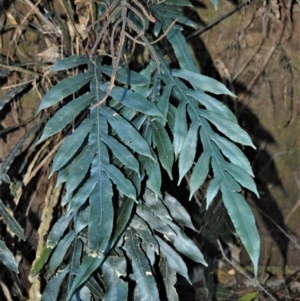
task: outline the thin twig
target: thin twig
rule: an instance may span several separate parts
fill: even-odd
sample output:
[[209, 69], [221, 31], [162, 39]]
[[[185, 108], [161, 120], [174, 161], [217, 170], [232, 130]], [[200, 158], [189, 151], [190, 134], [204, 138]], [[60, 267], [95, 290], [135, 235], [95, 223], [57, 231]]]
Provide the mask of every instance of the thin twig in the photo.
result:
[[143, 6], [140, 2], [136, 0], [132, 0], [142, 11], [147, 18], [150, 22], [155, 23], [156, 21], [156, 20], [151, 14], [149, 15]]
[[[293, 214], [297, 211], [300, 206], [300, 197], [298, 200], [290, 211], [288, 215], [287, 215], [285, 219], [285, 223], [287, 224]], [[300, 192], [300, 179], [299, 174], [298, 176], [295, 172], [294, 177], [294, 178]]]
[[34, 80], [35, 79], [31, 79], [27, 81], [26, 81], [16, 84], [2, 87], [2, 88], [0, 89], [5, 90], [18, 87], [24, 85], [26, 85], [33, 82]]
[[253, 59], [254, 58], [261, 48], [263, 44], [264, 43], [265, 37], [263, 37], [259, 45], [255, 51], [251, 56], [240, 70], [233, 76], [232, 81], [233, 82], [241, 75]]
[[278, 157], [283, 155], [286, 154], [291, 154], [295, 152], [296, 151], [283, 151], [281, 152], [280, 152], [270, 158], [270, 159], [267, 163], [259, 172], [256, 176], [257, 177], [259, 177], [269, 165], [272, 161]]
[[[40, 0], [35, 4], [34, 4], [29, 0], [24, 0], [24, 2], [26, 2], [28, 4], [38, 17], [40, 19], [53, 31], [50, 33], [54, 33], [57, 34], [57, 30], [56, 26], [47, 19], [40, 11], [37, 7], [41, 0]], [[28, 17], [26, 16], [24, 19], [25, 19]]]
[[294, 246], [299, 250], [300, 250], [300, 246], [286, 231], [281, 227], [268, 215], [262, 210], [255, 205], [250, 203], [247, 203], [252, 207], [253, 207], [257, 210], [263, 215], [271, 221], [292, 243], [293, 241]]
[[34, 169], [31, 173], [29, 177], [25, 180], [22, 182], [24, 182], [24, 186], [28, 186], [26, 185], [30, 182], [33, 177], [35, 177], [38, 172], [42, 167], [46, 166], [48, 161], [50, 160], [53, 155], [64, 141], [66, 139], [63, 139], [59, 141], [47, 155]]
[[[255, 279], [249, 275], [247, 273], [238, 263], [236, 263], [229, 259], [225, 253], [223, 248], [219, 240], [219, 238], [217, 241], [218, 245], [223, 257], [225, 260], [227, 262], [232, 266], [240, 273], [246, 277], [247, 279], [256, 281], [255, 280]], [[275, 301], [279, 301], [269, 292], [256, 280], [257, 283], [256, 284], [265, 294], [269, 296], [271, 300]]]
[[[270, 60], [278, 46], [280, 45], [281, 38], [282, 38], [285, 26], [285, 24], [284, 20], [283, 20], [280, 25], [280, 29], [276, 37], [275, 44], [271, 49], [268, 54], [262, 67], [256, 74], [252, 79], [248, 86], [247, 87], [245, 92], [247, 92], [251, 91], [253, 87], [256, 83], [265, 70], [270, 61]], [[239, 99], [240, 102], [242, 102], [247, 94], [248, 93], [244, 93]]]
[[[126, 5], [121, 5], [121, 17], [116, 23], [113, 28], [113, 34], [111, 40], [111, 51], [114, 51], [114, 45], [113, 47], [114, 39], [114, 34], [119, 23], [122, 22], [122, 26], [120, 34], [120, 39], [118, 51], [116, 57], [114, 57], [114, 53], [111, 53], [112, 57], [112, 63], [113, 69], [109, 87], [108, 88], [104, 97], [97, 103], [91, 107], [92, 109], [100, 105], [105, 102], [113, 88], [115, 80], [117, 73], [117, 71], [122, 54], [124, 44], [125, 40], [125, 35], [127, 16], [127, 7]], [[124, 4], [125, 0], [122, 0], [122, 3]]]
[[[160, 63], [157, 55], [156, 52], [151, 44], [147, 38], [143, 35], [142, 34], [141, 38], [145, 43], [145, 45], [149, 48], [151, 55], [155, 61], [157, 65], [157, 70], [159, 74], [160, 72]], [[127, 22], [129, 26], [133, 28], [136, 32], [136, 33], [140, 33], [141, 31], [131, 20], [127, 18]]]
[[92, 55], [93, 55], [97, 46], [101, 40], [103, 36], [104, 33], [111, 22], [115, 16], [120, 10], [120, 7], [116, 9], [105, 23], [102, 27], [102, 28], [99, 34], [98, 35], [96, 40], [90, 52], [89, 56], [90, 60], [92, 59]]
[[195, 36], [200, 35], [218, 24], [236, 12], [248, 4], [249, 4], [247, 0], [242, 3], [241, 3], [233, 9], [216, 20], [207, 25], [203, 28], [200, 29], [189, 35], [186, 39], [189, 39]]

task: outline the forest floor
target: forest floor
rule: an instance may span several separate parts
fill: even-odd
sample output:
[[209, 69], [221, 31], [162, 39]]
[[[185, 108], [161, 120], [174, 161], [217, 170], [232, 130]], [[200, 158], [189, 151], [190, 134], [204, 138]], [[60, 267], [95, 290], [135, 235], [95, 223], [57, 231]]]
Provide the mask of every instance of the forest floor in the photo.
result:
[[[216, 11], [209, 0], [192, 1], [194, 8], [185, 11], [194, 20], [201, 32], [195, 35], [195, 30], [186, 28], [185, 33], [200, 69], [203, 74], [211, 76], [225, 83], [239, 98], [235, 99], [224, 97], [222, 100], [229, 105], [238, 117], [241, 125], [251, 136], [257, 148], [256, 151], [245, 150], [253, 167], [261, 199], [257, 199], [249, 194], [248, 198], [256, 217], [262, 243], [258, 284], [240, 273], [251, 275], [251, 263], [244, 250], [239, 245], [230, 247], [229, 257], [224, 253], [221, 257], [215, 270], [216, 289], [213, 298], [217, 300], [300, 300], [300, 69], [300, 5], [294, 0], [281, 0], [253, 1], [240, 9], [236, 9], [239, 4], [234, 0], [220, 1]], [[11, 206], [19, 210], [14, 210], [15, 217], [24, 228], [27, 241], [22, 243], [10, 238], [10, 234], [1, 229], [1, 238], [5, 240], [20, 262], [20, 273], [18, 278], [4, 270], [0, 270], [0, 300], [25, 300], [31, 285], [28, 276], [40, 238], [38, 231], [41, 220], [47, 208], [49, 185], [48, 177], [42, 175], [49, 174], [50, 167], [44, 166], [26, 189], [21, 199], [8, 197]], [[41, 99], [40, 89], [34, 87], [1, 109], [5, 103], [0, 103], [0, 132], [7, 130], [0, 138], [0, 160], [8, 155], [30, 126]], [[0, 50], [1, 60], [14, 53], [20, 62], [50, 61], [49, 55], [58, 55], [56, 48], [33, 31], [26, 30], [21, 34], [17, 29], [0, 31]], [[183, 285], [178, 287], [181, 300], [191, 301], [206, 300], [207, 292], [202, 269], [193, 271], [196, 275], [192, 290]], [[8, 11], [5, 22], [13, 28], [20, 22], [28, 9], [23, 1], [16, 1]], [[17, 68], [4, 80], [5, 72], [0, 63], [0, 96], [5, 95], [7, 86], [13, 87], [19, 81]], [[18, 163], [13, 165], [10, 174], [20, 174], [25, 162], [30, 156], [30, 142], [26, 147], [28, 151], [18, 159]], [[13, 191], [7, 187], [0, 191], [0, 198], [3, 199]], [[51, 214], [59, 216], [59, 209], [55, 209]], [[233, 14], [226, 17], [226, 13], [234, 10]], [[24, 83], [32, 75], [23, 78]], [[4, 20], [0, 16], [0, 25]], [[44, 72], [48, 72], [46, 63]]]

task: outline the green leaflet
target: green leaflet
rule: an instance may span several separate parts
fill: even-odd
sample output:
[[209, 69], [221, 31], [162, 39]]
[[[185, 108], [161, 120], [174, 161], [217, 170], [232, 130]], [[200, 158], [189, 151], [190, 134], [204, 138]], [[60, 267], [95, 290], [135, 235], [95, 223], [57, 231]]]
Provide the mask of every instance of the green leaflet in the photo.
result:
[[159, 300], [159, 296], [157, 286], [153, 274], [152, 270], [148, 262], [147, 257], [145, 257], [145, 253], [141, 250], [140, 243], [140, 239], [138, 234], [135, 230], [130, 228], [126, 231], [125, 236], [126, 238], [124, 248], [127, 255], [131, 258], [131, 262], [133, 270], [134, 279], [136, 280], [136, 284], [138, 289], [141, 300], [150, 301], [155, 301]]
[[176, 272], [181, 275], [191, 284], [188, 274], [188, 270], [186, 265], [182, 258], [175, 250], [159, 237], [158, 236], [154, 237], [156, 238], [159, 244], [162, 258], [167, 262], [169, 267]]
[[229, 91], [224, 84], [223, 84], [212, 78], [203, 75], [199, 73], [194, 71], [194, 72], [188, 70], [180, 69], [178, 70], [172, 70], [172, 74], [173, 76], [181, 78], [187, 80], [193, 85], [204, 91], [210, 92], [218, 95], [221, 94], [225, 94], [233, 97], [237, 97]]
[[259, 198], [259, 196], [256, 186], [252, 177], [247, 173], [246, 173], [239, 167], [234, 164], [230, 164], [226, 163], [224, 167], [224, 169], [230, 173], [239, 184], [246, 188], [255, 193], [258, 198]]
[[241, 192], [241, 187], [237, 181], [231, 176], [232, 175], [226, 172], [226, 171], [224, 172], [222, 171], [224, 179], [226, 179], [226, 183], [230, 190], [238, 192]]
[[168, 125], [172, 133], [174, 132], [175, 122], [175, 118], [177, 110], [173, 105], [169, 103], [168, 107], [167, 120]]
[[58, 243], [63, 235], [69, 224], [74, 215], [72, 214], [68, 215], [64, 215], [59, 218], [52, 228], [48, 236], [47, 243], [47, 247], [52, 249], [55, 248]]
[[[136, 129], [140, 129], [137, 127], [136, 127], [135, 123], [139, 118], [139, 120], [142, 119], [148, 115], [138, 114], [137, 115], [137, 111], [123, 105], [124, 104], [119, 103], [113, 99], [112, 101], [111, 99], [111, 103], [115, 110], [118, 110], [118, 113], [124, 118], [129, 121], [133, 121], [134, 122], [133, 125]], [[121, 107], [120, 108], [120, 109], [117, 108]], [[115, 102], [117, 103], [114, 103]]]
[[[132, 70], [122, 67], [119, 66], [117, 69], [117, 73], [116, 80], [126, 85], [143, 86], [150, 84], [150, 80], [146, 77]], [[113, 68], [112, 66], [103, 65], [100, 67], [100, 71], [109, 76], [111, 76]]]
[[125, 177], [119, 169], [115, 166], [111, 164], [110, 164], [103, 166], [104, 171], [105, 171], [109, 178], [113, 181], [120, 193], [124, 194], [126, 196], [135, 200], [136, 198], [136, 192], [134, 187], [130, 180]]
[[95, 279], [91, 276], [90, 277], [86, 283], [86, 285], [94, 296], [95, 297], [101, 299], [105, 298], [104, 297], [104, 294], [102, 289]]
[[158, 199], [157, 199], [155, 194], [151, 189], [147, 187], [143, 196], [143, 199], [148, 208], [159, 218], [164, 217], [169, 219], [172, 220], [172, 219], [166, 207], [161, 200], [161, 196], [160, 194]]
[[[138, 196], [140, 194], [141, 190], [141, 186], [142, 182], [145, 177], [145, 172], [144, 168], [141, 168], [142, 170], [140, 174], [138, 174], [132, 171], [128, 170], [126, 172], [126, 176], [130, 179], [134, 186], [136, 190]], [[142, 161], [138, 158], [141, 164], [142, 166]], [[138, 157], [142, 157], [139, 155], [138, 155]], [[138, 202], [136, 199], [135, 202]]]
[[103, 136], [107, 135], [108, 131], [108, 127], [107, 122], [105, 118], [101, 118], [100, 113], [99, 115], [100, 108], [97, 107], [97, 108], [91, 111], [91, 115], [96, 117], [97, 120], [94, 126], [91, 131], [88, 142], [91, 147], [96, 149], [96, 158], [98, 161], [98, 166], [100, 170], [102, 168], [101, 164], [108, 164], [109, 160], [110, 160], [108, 150], [106, 146], [101, 140]]
[[74, 228], [75, 228], [76, 235], [82, 232], [88, 225], [90, 221], [91, 209], [92, 208], [88, 205], [86, 208], [80, 211], [76, 219]]
[[112, 185], [108, 176], [104, 172], [103, 168], [108, 164], [107, 160], [103, 154], [106, 148], [101, 148], [100, 144], [100, 135], [102, 128], [98, 126], [98, 134], [93, 138], [98, 141], [98, 152], [94, 159], [91, 170], [91, 177], [96, 177], [97, 183], [90, 197], [90, 215], [91, 213], [88, 232], [89, 237], [88, 244], [90, 255], [93, 257], [102, 257], [107, 247], [109, 239], [110, 238], [113, 226], [113, 215], [114, 213], [112, 201], [113, 194]]
[[157, 149], [159, 159], [161, 163], [164, 168], [168, 173], [168, 174], [171, 180], [172, 178], [172, 168], [174, 159], [173, 154], [173, 148], [172, 143], [167, 132], [166, 131], [163, 125], [159, 122], [155, 120], [151, 122], [151, 126], [153, 131], [153, 142]]
[[155, 249], [156, 247], [158, 250], [158, 246], [157, 242], [153, 236], [153, 234], [146, 231], [141, 230], [137, 232], [139, 233], [139, 235], [142, 240], [141, 247], [142, 245], [142, 248], [146, 254], [149, 262], [152, 265], [150, 266], [154, 266], [156, 258], [156, 254], [159, 254], [159, 252], [156, 252]]
[[[258, 196], [259, 196], [254, 182], [251, 176], [243, 170], [239, 168], [234, 164], [226, 162], [222, 156], [218, 148], [214, 145], [212, 145], [212, 148], [214, 152], [217, 165], [215, 163], [213, 166], [215, 175], [216, 174], [224, 174], [223, 170], [224, 171], [228, 172], [231, 176], [227, 178], [228, 183], [233, 187], [235, 185], [239, 185], [236, 183], [238, 183], [251, 191], [252, 191]], [[239, 191], [238, 186], [234, 187], [235, 191]]]
[[233, 163], [247, 172], [250, 176], [254, 176], [253, 173], [251, 166], [248, 160], [242, 151], [234, 144], [225, 138], [221, 137], [220, 135], [214, 134], [215, 135], [210, 135], [211, 140], [215, 142], [216, 146], [220, 148], [221, 152]]
[[70, 201], [68, 205], [67, 213], [69, 214], [78, 210], [82, 206], [93, 191], [96, 184], [97, 183], [94, 178], [90, 178], [84, 183], [83, 183], [79, 189], [75, 194]]
[[70, 102], [61, 108], [48, 122], [44, 127], [43, 134], [38, 143], [54, 135], [60, 131], [68, 124], [84, 109], [94, 101], [95, 96], [89, 93], [87, 93], [80, 96], [74, 100]]
[[179, 201], [169, 194], [165, 192], [165, 196], [162, 201], [168, 209], [171, 215], [174, 219], [177, 222], [183, 226], [187, 227], [195, 231], [197, 231], [192, 223], [191, 218], [189, 214], [186, 210], [180, 203]]
[[173, 135], [173, 141], [175, 158], [177, 158], [182, 149], [185, 140], [188, 132], [187, 127], [186, 106], [185, 102], [181, 102], [177, 108], [175, 112], [175, 117]]
[[[58, 172], [57, 176], [56, 187], [57, 187], [62, 183], [66, 182], [67, 178], [69, 174], [70, 169], [71, 169], [73, 164], [76, 164], [77, 157], [75, 157], [71, 159], [69, 164], [64, 165]], [[63, 203], [66, 204], [68, 203], [69, 199], [69, 198], [72, 192], [70, 192], [70, 194], [66, 193], [66, 195], [64, 198]]]
[[[152, 233], [149, 227], [145, 221], [137, 215], [135, 214], [132, 219], [130, 223], [130, 227], [131, 227], [137, 231], [137, 232], [141, 231], [142, 232], [148, 232], [148, 234], [150, 234]], [[156, 253], [157, 251], [158, 253], [158, 249], [157, 242], [153, 236], [152, 235], [151, 241], [153, 240], [155, 241], [154, 245]], [[144, 240], [142, 237], [140, 238], [143, 240]]]
[[82, 150], [73, 162], [67, 177], [66, 182], [66, 189], [68, 193], [72, 192], [76, 189], [87, 173], [89, 169], [94, 157], [97, 150], [96, 145], [86, 145]]
[[249, 136], [240, 126], [233, 122], [229, 120], [224, 118], [224, 116], [218, 114], [210, 111], [206, 111], [201, 109], [199, 109], [199, 114], [208, 120], [216, 126], [219, 131], [235, 142], [238, 143], [249, 146], [253, 147], [255, 150], [255, 147], [252, 142]]
[[41, 270], [44, 266], [46, 262], [47, 262], [52, 251], [52, 249], [46, 246], [44, 246], [44, 247], [39, 255], [40, 256], [36, 258], [34, 262], [30, 272], [30, 276], [33, 277], [37, 275]]
[[193, 170], [192, 177], [191, 175], [190, 182], [190, 195], [189, 199], [191, 200], [191, 199], [193, 195], [201, 186], [204, 182], [208, 175], [209, 170], [209, 166], [211, 154], [210, 152], [204, 151], [201, 155], [196, 164]]
[[162, 57], [159, 57], [161, 65], [162, 71], [162, 80], [163, 80], [165, 84], [170, 84], [170, 83], [174, 85], [173, 91], [178, 99], [180, 99], [180, 102], [188, 103], [189, 99], [188, 98], [184, 93], [183, 90], [188, 88], [177, 78], [174, 78], [171, 73], [170, 67], [168, 65]]
[[57, 63], [54, 66], [51, 71], [53, 72], [65, 70], [79, 66], [80, 65], [87, 64], [91, 61], [85, 56], [75, 55], [72, 55], [72, 56], [65, 58], [61, 60]]
[[216, 177], [211, 180], [207, 189], [206, 196], [206, 209], [208, 210], [209, 207], [211, 203], [216, 196], [220, 188], [222, 181], [220, 177]]
[[[255, 276], [257, 276], [258, 261], [260, 249], [260, 243], [254, 217], [249, 206], [242, 195], [238, 193], [241, 189], [240, 185], [236, 181], [227, 171], [230, 171], [234, 173], [237, 178], [235, 167], [234, 169], [234, 164], [230, 164], [226, 162], [216, 145], [209, 140], [209, 132], [211, 135], [211, 130], [206, 121], [202, 122], [202, 126], [200, 131], [200, 135], [204, 150], [208, 149], [212, 154], [212, 166], [215, 177], [219, 178], [220, 180], [212, 183], [215, 186], [211, 187], [208, 206], [221, 185], [221, 189], [225, 206], [238, 234], [240, 237], [253, 263], [255, 272]], [[253, 189], [252, 184], [242, 182], [241, 178], [238, 178], [239, 181]], [[247, 179], [251, 178], [246, 172], [238, 174], [241, 176], [247, 175]], [[229, 165], [232, 168], [228, 168]]]
[[55, 155], [52, 167], [51, 175], [65, 165], [75, 154], [78, 150], [89, 133], [96, 120], [95, 118], [88, 118], [83, 121], [73, 133], [73, 134], [66, 138], [64, 142], [60, 147]]
[[147, 78], [148, 82], [146, 85], [140, 86], [134, 86], [132, 87], [135, 92], [143, 96], [143, 97], [147, 97], [147, 93], [148, 94], [151, 81], [151, 74], [155, 71], [156, 67], [156, 63], [154, 61], [150, 61], [150, 62], [145, 69], [142, 70], [139, 74], [140, 74], [144, 77]]
[[69, 291], [67, 296], [64, 301], [69, 301], [71, 297], [77, 288], [84, 283], [85, 283], [90, 276], [100, 265], [104, 258], [104, 257], [98, 258], [100, 257], [95, 257], [85, 256], [82, 262], [77, 271], [76, 277], [75, 278]]
[[[90, 290], [87, 285], [83, 285], [85, 286], [80, 287], [77, 294], [74, 296], [73, 297], [72, 300], [73, 301], [91, 301], [92, 299], [92, 294]], [[78, 299], [76, 300], [77, 299], [74, 300], [74, 297], [77, 298], [78, 296]]]
[[114, 230], [113, 237], [111, 243], [113, 246], [121, 234], [125, 229], [130, 219], [132, 212], [134, 204], [134, 202], [132, 199], [124, 197], [121, 203], [120, 207], [118, 211], [118, 214], [116, 222], [116, 227]]
[[[191, 73], [198, 74], [195, 72], [199, 72], [197, 67], [190, 50], [188, 46], [184, 37], [180, 31], [181, 27], [177, 26], [179, 25], [174, 25], [169, 32], [168, 31], [167, 37], [169, 41], [172, 45], [177, 59], [181, 68], [185, 71], [190, 70]], [[165, 23], [163, 27], [164, 33], [168, 29], [172, 22], [170, 19], [166, 19]], [[190, 76], [185, 76], [184, 79], [190, 80]], [[172, 75], [174, 75], [173, 72], [172, 70]]]
[[0, 214], [2, 217], [5, 223], [14, 234], [15, 234], [23, 240], [25, 240], [26, 239], [24, 235], [23, 231], [21, 227], [11, 214], [8, 211], [3, 203], [1, 199], [0, 200]]
[[130, 224], [130, 228], [131, 227], [137, 231], [140, 238], [142, 242], [141, 241], [141, 246], [144, 251], [146, 254], [151, 265], [152, 266], [154, 266], [156, 258], [156, 254], [159, 254], [159, 248], [158, 243], [150, 229], [143, 219], [142, 219], [136, 215], [135, 215]]
[[90, 175], [96, 183], [95, 187], [89, 198], [90, 208], [90, 218], [88, 230], [88, 247], [90, 256], [95, 257], [102, 257], [106, 249], [112, 232], [113, 224], [113, 217], [114, 211], [112, 201], [113, 194], [112, 185], [107, 174], [104, 173], [104, 166], [108, 165], [109, 160], [107, 148], [101, 141], [101, 137], [105, 135], [107, 130], [106, 127], [106, 121], [102, 120], [99, 113], [100, 109], [98, 108], [91, 113], [97, 115], [97, 123], [96, 123], [93, 131], [90, 136], [90, 145], [96, 145], [97, 149], [97, 153], [92, 163]]
[[211, 141], [211, 135], [215, 136], [214, 135], [214, 133], [211, 128], [209, 124], [205, 119], [200, 117], [200, 121], [202, 125], [200, 129], [200, 137], [202, 144], [204, 150], [213, 153], [213, 144]]
[[231, 190], [225, 182], [222, 182], [221, 188], [223, 199], [224, 204], [233, 223], [236, 230], [251, 259], [254, 266], [254, 274], [257, 278], [258, 267], [258, 263], [260, 250], [260, 238], [257, 229], [255, 221], [254, 216], [248, 204], [242, 195], [236, 192]]
[[176, 283], [177, 279], [176, 275], [176, 271], [169, 266], [167, 262], [167, 261], [162, 258], [161, 258], [159, 263], [159, 267], [163, 280], [167, 296], [168, 300], [169, 301], [177, 301], [179, 300], [178, 297], [175, 287], [174, 287]]
[[138, 162], [131, 152], [122, 144], [116, 139], [114, 137], [106, 135], [103, 135], [101, 138], [104, 143], [109, 147], [118, 160], [123, 163], [126, 167], [131, 169], [138, 173], [139, 175], [139, 164]]
[[232, 121], [232, 122], [237, 123], [237, 119], [235, 115], [228, 109], [229, 108], [213, 97], [201, 91], [188, 89], [185, 89], [184, 92], [187, 95], [192, 97], [209, 110], [225, 117]]
[[0, 261], [10, 270], [16, 273], [18, 273], [18, 266], [15, 260], [14, 256], [11, 252], [0, 239]]
[[98, 69], [95, 68], [94, 73], [95, 71], [95, 77], [91, 80], [90, 85], [90, 92], [96, 96], [96, 100], [95, 104], [105, 98], [105, 93], [99, 89], [99, 84], [104, 82], [97, 77], [98, 75]]
[[135, 285], [134, 292], [134, 300], [141, 300], [141, 297], [139, 292], [139, 288], [136, 286]]
[[101, 115], [107, 120], [123, 142], [132, 149], [141, 155], [146, 156], [154, 160], [148, 144], [145, 140], [132, 125], [118, 114], [118, 113], [107, 107], [101, 109]]
[[90, 256], [95, 257], [102, 257], [107, 247], [111, 234], [113, 226], [113, 209], [112, 198], [113, 194], [112, 187], [111, 183], [105, 173], [101, 173], [98, 177], [98, 182], [89, 199], [90, 205], [90, 218], [88, 232], [88, 242], [89, 252]]
[[154, 162], [148, 158], [143, 158], [142, 160], [145, 167], [147, 176], [148, 176], [149, 182], [149, 183], [155, 194], [158, 199], [158, 195], [159, 195], [162, 182], [162, 178], [159, 164], [158, 164]]
[[[143, 113], [147, 115], [154, 116], [163, 117], [162, 113], [159, 110], [156, 105], [140, 95], [129, 90], [119, 87], [114, 87], [110, 93], [111, 98], [112, 97], [119, 102], [132, 109], [139, 112]], [[100, 85], [100, 86], [103, 91], [107, 91], [108, 85]]]
[[188, 171], [189, 171], [193, 164], [196, 152], [197, 145], [198, 139], [198, 125], [191, 125], [191, 126], [184, 141], [184, 143], [181, 151], [179, 155], [179, 178], [178, 185], [179, 185], [182, 179]]
[[90, 72], [85, 72], [87, 73], [81, 73], [70, 78], [65, 79], [60, 82], [55, 86], [48, 91], [43, 98], [37, 112], [38, 113], [42, 110], [51, 106], [52, 106], [71, 94], [76, 92], [82, 87], [88, 83], [94, 76], [94, 74]]
[[[172, 234], [167, 236], [177, 250], [186, 256], [194, 261], [202, 264], [207, 267], [207, 264], [201, 252], [194, 242], [184, 234], [183, 230], [173, 223], [172, 223], [171, 228], [176, 232], [176, 236], [173, 232]], [[164, 218], [164, 222], [167, 222], [170, 226], [170, 221]]]
[[158, 36], [160, 32], [162, 27], [162, 23], [157, 20], [156, 21], [154, 24], [153, 33], [155, 37], [159, 37]]
[[260, 293], [259, 291], [255, 291], [253, 292], [247, 293], [239, 298], [238, 301], [251, 301], [256, 299]]
[[209, 0], [214, 4], [215, 10], [217, 10], [217, 7], [219, 0]]
[[51, 257], [49, 264], [49, 268], [48, 270], [51, 274], [62, 264], [64, 257], [75, 237], [75, 231], [73, 230], [69, 232], [65, 235], [65, 236], [58, 244], [56, 248]]
[[137, 205], [137, 213], [141, 218], [145, 220], [150, 227], [163, 234], [174, 246], [177, 250], [194, 261], [202, 264], [207, 266], [207, 264], [202, 254], [198, 248], [191, 239], [186, 236], [181, 228], [180, 228], [173, 222], [164, 214], [160, 214], [160, 212], [157, 214], [154, 208], [158, 208], [152, 206], [150, 210], [147, 206]]
[[218, 149], [213, 145], [212, 147], [214, 155], [211, 160], [211, 163], [214, 174], [217, 177], [221, 177], [222, 181], [222, 182], [226, 182], [227, 184], [232, 190], [240, 192], [241, 191], [241, 187], [237, 182], [224, 168], [226, 164], [226, 162]]
[[103, 272], [103, 276], [105, 283], [105, 287], [106, 291], [103, 299], [106, 301], [117, 300], [127, 300], [128, 290], [128, 283], [119, 278], [122, 276], [126, 276], [127, 274], [126, 270], [127, 266], [125, 257], [110, 256], [104, 261], [102, 270]]
[[80, 265], [81, 258], [83, 246], [83, 244], [82, 242], [77, 236], [74, 241], [72, 253], [72, 256], [70, 262], [70, 271], [68, 279], [67, 288], [68, 292], [72, 284], [74, 278], [77, 273], [78, 269]]
[[142, 206], [144, 205], [140, 204], [137, 207], [137, 213], [143, 220], [147, 222], [147, 224], [152, 228], [150, 229], [155, 230], [159, 232], [168, 236], [168, 237], [173, 234], [174, 234], [174, 232], [171, 227], [160, 219], [155, 215], [153, 213], [147, 206]]
[[161, 94], [160, 92], [161, 90], [161, 86], [162, 82], [161, 79], [161, 75], [159, 73], [155, 73], [153, 76], [152, 81], [152, 88], [151, 86], [152, 91], [150, 92], [149, 90], [150, 95], [147, 96], [149, 97], [151, 102], [156, 103]]
[[69, 265], [61, 271], [58, 272], [58, 275], [54, 276], [49, 282], [45, 288], [45, 289], [41, 298], [41, 301], [53, 301], [57, 300], [59, 294], [60, 288], [66, 276], [69, 273], [70, 267]]
[[168, 112], [169, 108], [169, 102], [171, 94], [171, 92], [173, 88], [173, 84], [171, 83], [169, 83], [164, 89], [162, 94], [159, 98], [157, 105], [157, 106], [160, 110], [162, 112], [163, 118], [160, 118], [159, 120], [162, 125], [165, 126], [167, 119]]

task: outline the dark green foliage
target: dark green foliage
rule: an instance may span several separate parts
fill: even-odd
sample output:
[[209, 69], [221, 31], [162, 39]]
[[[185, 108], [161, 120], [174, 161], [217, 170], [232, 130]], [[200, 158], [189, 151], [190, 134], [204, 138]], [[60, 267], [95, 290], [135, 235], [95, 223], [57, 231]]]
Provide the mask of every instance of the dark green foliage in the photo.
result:
[[[65, 214], [57, 221], [49, 235], [43, 254], [31, 273], [37, 274], [50, 256], [47, 270], [54, 275], [45, 288], [42, 300], [57, 300], [58, 296], [65, 300], [90, 300], [125, 300], [129, 295], [136, 300], [159, 300], [160, 293], [156, 275], [160, 273], [168, 300], [178, 300], [174, 287], [177, 272], [190, 281], [182, 255], [206, 266], [204, 257], [196, 245], [184, 232], [184, 226], [195, 230], [188, 213], [176, 199], [162, 190], [162, 168], [172, 180], [174, 169], [178, 168], [179, 184], [190, 171], [190, 200], [211, 173], [213, 177], [208, 185], [206, 203], [208, 209], [217, 194], [221, 192], [225, 208], [254, 265], [256, 275], [257, 271], [260, 242], [253, 215], [241, 192], [243, 187], [257, 194], [250, 163], [236, 144], [254, 147], [247, 133], [240, 128], [234, 115], [228, 108], [206, 92], [234, 96], [223, 84], [199, 73], [188, 46], [181, 32], [181, 24], [194, 26], [184, 15], [181, 6], [191, 5], [188, 0], [139, 1], [147, 15], [135, 1], [106, 1], [111, 8], [108, 27], [115, 29], [120, 23], [121, 31], [131, 27], [141, 38], [150, 52], [151, 59], [142, 71], [130, 67], [121, 59], [113, 59], [112, 65], [107, 65], [93, 53], [90, 58], [83, 56], [70, 56], [57, 63], [52, 72], [62, 71], [81, 66], [83, 71], [61, 81], [44, 96], [39, 111], [52, 106], [74, 94], [74, 99], [64, 103], [48, 122], [39, 141], [45, 140], [59, 132], [83, 112], [88, 112], [74, 131], [65, 140], [56, 153], [52, 167], [52, 173], [58, 172], [57, 185], [64, 183], [66, 194], [63, 203], [67, 209]], [[151, 46], [150, 41], [164, 34], [172, 47], [179, 67], [173, 70], [164, 57], [164, 51], [159, 44]], [[153, 27], [149, 25], [149, 15], [157, 19]], [[127, 54], [125, 47], [116, 53]], [[3, 260], [5, 264], [9, 259], [9, 254]], [[77, 93], [83, 87], [87, 92]], [[10, 263], [9, 268], [15, 270], [15, 266]], [[69, 285], [62, 285], [64, 281]]]

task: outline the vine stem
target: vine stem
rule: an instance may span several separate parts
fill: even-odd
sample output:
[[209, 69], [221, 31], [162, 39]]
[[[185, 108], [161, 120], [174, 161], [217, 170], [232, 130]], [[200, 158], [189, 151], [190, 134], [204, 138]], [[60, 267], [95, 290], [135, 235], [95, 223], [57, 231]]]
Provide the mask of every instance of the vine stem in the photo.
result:
[[[262, 67], [255, 75], [247, 87], [245, 92], [250, 92], [258, 80], [265, 70], [270, 61], [270, 60], [278, 46], [279, 46], [284, 32], [285, 27], [285, 23], [286, 19], [285, 14], [284, 7], [282, 7], [282, 12], [281, 19], [280, 28], [276, 37], [275, 43], [269, 52]], [[239, 99], [239, 102], [242, 102], [247, 94], [248, 93], [244, 93]]]
[[185, 38], [188, 40], [195, 36], [200, 35], [206, 31], [210, 29], [224, 20], [248, 4], [248, 1], [245, 0], [243, 3], [241, 3], [233, 9], [214, 21], [207, 25], [203, 28], [199, 29]]

